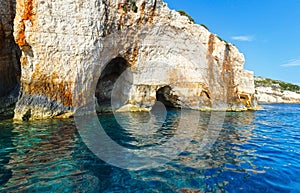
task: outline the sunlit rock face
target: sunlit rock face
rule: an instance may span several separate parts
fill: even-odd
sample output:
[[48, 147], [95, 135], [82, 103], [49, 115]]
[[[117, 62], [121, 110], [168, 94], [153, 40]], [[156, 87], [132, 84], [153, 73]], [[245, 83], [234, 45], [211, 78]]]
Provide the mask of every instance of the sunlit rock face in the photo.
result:
[[53, 1], [17, 0], [16, 15], [14, 22], [14, 38], [22, 51], [21, 64], [22, 71], [21, 80], [21, 93], [15, 111], [15, 119], [21, 120], [28, 119], [39, 119], [71, 116], [82, 107], [86, 106], [95, 107], [100, 111], [149, 111], [157, 99], [168, 106], [188, 108], [202, 110], [244, 110], [255, 108], [253, 73], [243, 70], [244, 56], [232, 45], [221, 40], [202, 26], [191, 23], [187, 17], [182, 16], [178, 13], [169, 9], [166, 4], [159, 0], [137, 0], [136, 2], [123, 0], [89, 0], [83, 1], [79, 0]]
[[13, 32], [13, 23], [15, 15], [15, 8], [16, 2], [13, 0], [0, 0], [0, 114], [4, 113], [7, 114], [7, 112], [16, 101], [17, 99], [19, 89], [20, 69], [20, 64], [19, 60], [20, 56], [20, 52], [19, 48], [14, 41]]
[[256, 96], [259, 103], [300, 103], [300, 94], [295, 92], [289, 91], [281, 91], [280, 89], [272, 87], [268, 87], [261, 86], [257, 87], [256, 88]]
[[273, 80], [269, 78], [265, 78], [257, 76], [255, 78], [255, 95], [257, 99], [258, 102], [263, 104], [264, 103], [300, 103], [300, 87], [297, 85], [277, 80]]

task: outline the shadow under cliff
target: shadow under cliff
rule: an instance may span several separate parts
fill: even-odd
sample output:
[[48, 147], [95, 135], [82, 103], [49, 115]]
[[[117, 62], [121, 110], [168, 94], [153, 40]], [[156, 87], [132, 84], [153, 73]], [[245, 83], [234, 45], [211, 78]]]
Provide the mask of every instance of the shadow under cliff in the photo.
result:
[[20, 86], [20, 81], [21, 71], [20, 62], [21, 52], [14, 40], [13, 31], [14, 20], [16, 13], [16, 0], [0, 0], [0, 119], [13, 118], [13, 113], [14, 107], [18, 97]]

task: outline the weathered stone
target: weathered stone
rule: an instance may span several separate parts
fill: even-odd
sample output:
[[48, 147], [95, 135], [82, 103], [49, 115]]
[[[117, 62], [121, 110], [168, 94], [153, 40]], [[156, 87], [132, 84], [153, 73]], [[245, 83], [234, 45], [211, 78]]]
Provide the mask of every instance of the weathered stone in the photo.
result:
[[13, 0], [0, 0], [0, 114], [9, 115], [9, 116], [13, 115], [13, 111], [14, 105], [17, 100], [19, 90], [20, 68], [20, 60], [19, 62], [21, 52], [20, 52], [19, 48], [14, 41], [13, 32], [13, 23], [15, 14], [15, 10], [16, 2]]
[[[269, 79], [270, 78], [255, 77], [255, 87], [256, 97], [259, 103], [300, 103], [300, 91], [299, 86], [288, 83], [282, 81]], [[289, 90], [289, 86], [293, 86], [294, 89]], [[283, 87], [285, 86], [284, 85], [290, 85], [288, 86]]]
[[[21, 85], [21, 94], [15, 110], [15, 119], [26, 119], [30, 113], [29, 119], [49, 118], [70, 116], [81, 107], [95, 105], [95, 92], [101, 107], [101, 97], [107, 101], [112, 93], [112, 110], [151, 110], [162, 88], [167, 87], [171, 89], [162, 93], [166, 100], [175, 106], [201, 110], [246, 110], [255, 107], [253, 73], [243, 70], [244, 56], [238, 51], [236, 47], [221, 40], [202, 26], [191, 23], [189, 19], [170, 9], [160, 0], [137, 0], [134, 6], [131, 1], [123, 0], [90, 0], [86, 1], [78, 0], [54, 1], [17, 0], [14, 34], [16, 40], [22, 51], [21, 64], [22, 68]], [[118, 58], [125, 62], [126, 71], [118, 70], [109, 72], [101, 76], [103, 70]], [[113, 68], [124, 68], [124, 65], [117, 65]]]
[[300, 103], [300, 94], [290, 91], [283, 91], [283, 92], [279, 89], [268, 87], [261, 86], [256, 88], [256, 92], [257, 92], [256, 96], [259, 103]]

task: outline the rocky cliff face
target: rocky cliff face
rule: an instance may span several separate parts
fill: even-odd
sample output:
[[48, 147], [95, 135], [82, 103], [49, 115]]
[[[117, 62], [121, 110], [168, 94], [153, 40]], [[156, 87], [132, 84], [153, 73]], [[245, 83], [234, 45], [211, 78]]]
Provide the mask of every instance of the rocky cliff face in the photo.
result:
[[291, 84], [276, 80], [274, 80], [266, 78], [259, 77], [255, 77], [256, 95], [257, 99], [259, 103], [300, 103], [300, 86]]
[[0, 0], [0, 114], [5, 113], [5, 114], [9, 113], [9, 109], [13, 108], [14, 104], [17, 100], [19, 90], [20, 68], [20, 61], [19, 63], [20, 55], [20, 51], [14, 40], [13, 33], [13, 23], [15, 15], [15, 10], [16, 2], [13, 0]]
[[83, 1], [79, 0], [53, 1], [17, 0], [14, 33], [15, 40], [22, 51], [21, 64], [22, 71], [21, 80], [21, 93], [15, 111], [15, 119], [21, 120], [60, 117], [69, 117], [80, 108], [86, 106], [94, 107], [98, 102], [100, 110], [106, 104], [119, 111], [129, 110], [133, 111], [150, 110], [158, 99], [167, 106], [188, 108], [202, 110], [244, 110], [255, 108], [253, 72], [243, 71], [244, 57], [234, 46], [221, 40], [202, 26], [191, 23], [189, 19], [170, 9], [161, 0], [89, 0]]

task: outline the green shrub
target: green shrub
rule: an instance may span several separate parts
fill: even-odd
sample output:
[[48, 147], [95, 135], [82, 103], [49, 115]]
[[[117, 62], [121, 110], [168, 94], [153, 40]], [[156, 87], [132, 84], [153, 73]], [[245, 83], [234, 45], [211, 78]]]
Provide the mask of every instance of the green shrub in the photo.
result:
[[201, 26], [208, 30], [209, 30], [207, 26], [203, 24], [200, 24]]
[[138, 9], [137, 5], [136, 4], [136, 0], [130, 0], [130, 6], [132, 11], [136, 13], [137, 13]]
[[276, 87], [280, 88], [281, 92], [288, 91], [297, 92], [295, 93], [300, 93], [300, 86], [289, 83], [288, 83], [281, 81], [277, 80], [273, 80], [269, 78], [263, 78], [259, 80], [255, 80], [255, 85], [258, 86], [265, 86]]
[[195, 23], [194, 19], [184, 11], [182, 10], [177, 10], [178, 14], [179, 12], [181, 16], [185, 16], [188, 17], [189, 20], [193, 23]]
[[132, 11], [136, 13], [137, 13], [138, 9], [137, 5], [135, 4], [133, 4], [132, 7]]
[[137, 5], [136, 4], [136, 0], [127, 0], [126, 2], [122, 7], [124, 12], [126, 13], [130, 10], [136, 13], [137, 13], [138, 9]]
[[300, 92], [300, 86], [289, 83], [282, 82], [280, 83], [279, 84], [282, 90], [287, 90], [295, 92]]
[[125, 6], [123, 6], [123, 10], [126, 14], [127, 12], [127, 7]]
[[224, 41], [227, 45], [228, 43], [228, 42], [220, 37], [218, 35], [217, 37], [220, 41]]

